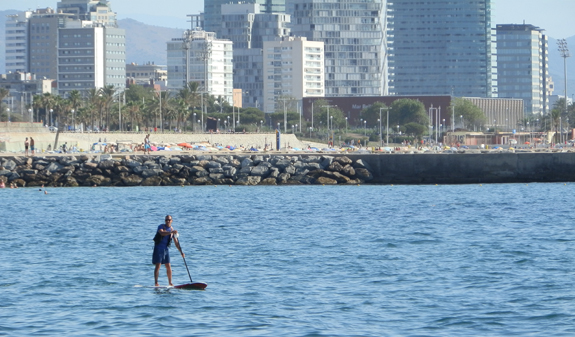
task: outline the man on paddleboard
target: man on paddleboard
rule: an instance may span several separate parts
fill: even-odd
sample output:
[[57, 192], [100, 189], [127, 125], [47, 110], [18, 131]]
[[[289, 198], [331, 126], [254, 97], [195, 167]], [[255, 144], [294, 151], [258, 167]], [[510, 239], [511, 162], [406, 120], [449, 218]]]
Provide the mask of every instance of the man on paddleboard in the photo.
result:
[[185, 259], [185, 255], [182, 251], [177, 236], [177, 231], [172, 226], [172, 216], [168, 214], [165, 218], [165, 223], [158, 226], [157, 232], [154, 238], [155, 243], [154, 248], [152, 262], [155, 266], [154, 276], [155, 282], [155, 286], [159, 286], [158, 279], [161, 264], [164, 264], [166, 268], [169, 285], [173, 287], [172, 280], [172, 274], [170, 262], [169, 249], [172, 240], [173, 240], [177, 248]]

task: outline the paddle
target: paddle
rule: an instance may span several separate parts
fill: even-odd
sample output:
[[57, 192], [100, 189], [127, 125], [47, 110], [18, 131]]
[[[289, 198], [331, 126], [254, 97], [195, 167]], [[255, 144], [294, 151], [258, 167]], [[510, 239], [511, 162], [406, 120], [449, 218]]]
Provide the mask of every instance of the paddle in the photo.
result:
[[[184, 261], [188, 275], [190, 279], [191, 284], [185, 284], [176, 286], [173, 288], [182, 289], [195, 289], [202, 290], [206, 288], [208, 284], [196, 282], [195, 284], [192, 280], [192, 278], [184, 256], [182, 255], [182, 257]], [[183, 253], [179, 239], [178, 240], [176, 235], [176, 239], [181, 251]]]
[[183, 255], [183, 251], [181, 247], [181, 243], [180, 243], [179, 239], [177, 239], [179, 235], [177, 235], [176, 238], [177, 241], [182, 253], [182, 257], [185, 264], [188, 275], [190, 279], [190, 282], [193, 283], [193, 281], [191, 277], [191, 275], [184, 256]]

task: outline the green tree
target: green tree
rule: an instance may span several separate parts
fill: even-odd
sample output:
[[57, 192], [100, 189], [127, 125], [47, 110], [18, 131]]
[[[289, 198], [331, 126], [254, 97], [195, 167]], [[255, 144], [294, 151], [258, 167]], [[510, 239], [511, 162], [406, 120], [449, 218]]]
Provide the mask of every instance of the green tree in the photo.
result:
[[472, 129], [472, 127], [481, 128], [486, 123], [487, 119], [483, 111], [478, 107], [470, 101], [462, 98], [455, 98], [452, 103], [454, 107], [456, 116], [462, 116], [464, 128]]

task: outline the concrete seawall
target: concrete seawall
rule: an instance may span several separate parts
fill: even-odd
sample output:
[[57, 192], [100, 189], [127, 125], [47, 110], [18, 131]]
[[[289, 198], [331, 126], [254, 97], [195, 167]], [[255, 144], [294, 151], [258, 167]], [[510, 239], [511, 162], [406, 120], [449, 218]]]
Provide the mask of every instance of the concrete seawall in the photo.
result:
[[575, 181], [575, 152], [542, 153], [526, 152], [524, 153], [491, 153], [469, 154], [381, 154], [347, 155], [352, 160], [362, 159], [375, 178], [369, 183], [376, 184], [455, 184], [488, 183], [548, 182], [570, 182]]

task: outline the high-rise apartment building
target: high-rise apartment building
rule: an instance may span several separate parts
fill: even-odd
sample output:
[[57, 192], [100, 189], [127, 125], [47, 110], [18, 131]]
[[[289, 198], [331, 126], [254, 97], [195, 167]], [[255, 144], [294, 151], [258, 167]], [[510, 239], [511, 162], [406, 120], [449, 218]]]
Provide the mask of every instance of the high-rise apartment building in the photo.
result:
[[119, 89], [125, 88], [125, 31], [117, 26], [115, 13], [111, 9], [109, 1], [63, 0], [58, 3], [57, 11], [49, 8], [19, 13], [10, 17], [6, 24], [10, 39], [6, 41], [7, 50], [16, 57], [17, 63], [11, 58], [6, 60], [8, 71], [16, 70], [33, 73], [37, 78], [57, 79], [59, 95], [65, 95], [72, 90], [84, 90], [111, 85]]
[[123, 29], [102, 26], [84, 22], [84, 24], [77, 27], [71, 24], [64, 28], [59, 29], [58, 50], [58, 93], [64, 97], [72, 90], [82, 91], [111, 85], [120, 90], [125, 87], [125, 34]]
[[304, 37], [287, 37], [279, 41], [270, 41], [264, 42], [263, 54], [264, 92], [263, 111], [270, 113], [281, 110], [277, 107], [286, 99], [293, 99], [299, 101], [305, 97], [323, 97], [325, 93], [324, 88], [325, 81], [324, 74], [324, 42], [309, 41]]
[[232, 42], [228, 40], [218, 39], [215, 38], [215, 33], [198, 30], [187, 30], [184, 34], [183, 38], [175, 38], [167, 43], [168, 89], [181, 89], [189, 82], [196, 82], [200, 83], [200, 90], [216, 97], [220, 96], [229, 103], [232, 104], [233, 100], [233, 68], [232, 63], [233, 53]]
[[425, 1], [417, 0], [389, 0], [387, 4], [388, 8], [388, 33], [390, 92], [399, 95], [449, 95], [473, 97], [491, 97], [491, 0], [470, 0], [464, 1], [442, 0]]
[[25, 72], [28, 68], [27, 56], [28, 52], [28, 45], [27, 41], [28, 33], [28, 21], [32, 13], [30, 10], [12, 15], [8, 16], [6, 23], [5, 54], [6, 52], [6, 72]]
[[215, 32], [219, 38], [223, 23], [221, 18], [222, 13], [221, 6], [225, 4], [253, 3], [259, 5], [260, 12], [265, 13], [285, 13], [285, 4], [286, 0], [214, 0], [210, 0], [208, 1], [204, 1], [204, 30], [208, 32]]
[[529, 24], [502, 24], [496, 26], [497, 48], [497, 84], [499, 97], [524, 99], [525, 113], [543, 114], [549, 111], [549, 91], [548, 50], [548, 37], [543, 34], [544, 30]]
[[326, 95], [330, 97], [345, 96], [378, 96], [386, 93], [386, 81], [385, 14], [385, 0], [349, 0], [345, 1], [321, 0], [286, 0], [286, 12], [291, 15], [292, 35], [305, 37], [310, 41], [320, 41], [325, 43], [325, 71], [326, 81], [325, 85]]
[[242, 89], [243, 97], [242, 102], [243, 106], [261, 108], [264, 99], [263, 86], [264, 79], [262, 49], [265, 41], [278, 41], [290, 34], [289, 28], [290, 16], [283, 13], [263, 13], [259, 4], [251, 3], [231, 4], [222, 5], [222, 28], [220, 36], [233, 42], [234, 88]]
[[111, 10], [110, 1], [100, 0], [61, 0], [57, 5], [57, 9], [59, 13], [71, 14], [73, 19], [77, 20], [88, 21], [101, 24], [105, 26], [115, 27], [117, 26], [116, 13]]

